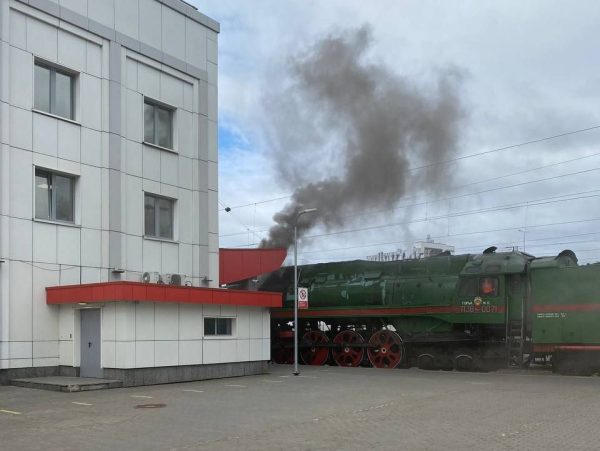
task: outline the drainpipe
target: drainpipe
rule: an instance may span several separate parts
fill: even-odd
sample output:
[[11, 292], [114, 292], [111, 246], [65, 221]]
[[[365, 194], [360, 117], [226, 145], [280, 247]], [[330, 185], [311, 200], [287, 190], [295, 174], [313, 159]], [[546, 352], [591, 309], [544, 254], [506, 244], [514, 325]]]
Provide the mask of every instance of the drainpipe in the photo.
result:
[[[7, 87], [10, 80], [8, 79], [9, 69], [8, 53], [9, 45], [0, 46], [0, 100], [4, 105], [0, 105], [0, 215], [3, 211], [3, 197], [8, 191], [9, 184], [8, 157], [7, 153], [9, 140], [8, 131], [8, 123], [9, 117], [5, 117], [8, 112], [8, 100], [9, 94]], [[5, 296], [4, 290], [8, 288], [8, 284], [3, 284], [3, 277], [8, 277], [8, 267], [4, 261], [8, 256], [8, 242], [2, 226], [5, 217], [0, 216], [1, 219], [0, 224], [0, 342], [6, 343], [5, 347], [0, 347], [0, 359], [8, 359], [9, 356], [2, 353], [2, 349], [7, 349], [9, 334], [9, 311], [8, 292]], [[0, 0], [0, 42], [8, 42], [9, 30], [9, 0]]]

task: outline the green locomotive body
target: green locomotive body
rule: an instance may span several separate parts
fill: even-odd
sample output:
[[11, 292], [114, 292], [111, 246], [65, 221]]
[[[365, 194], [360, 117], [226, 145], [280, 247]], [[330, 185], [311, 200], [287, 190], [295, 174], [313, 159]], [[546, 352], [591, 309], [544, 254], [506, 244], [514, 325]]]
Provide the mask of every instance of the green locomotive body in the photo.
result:
[[[527, 364], [536, 357], [563, 363], [562, 368], [570, 371], [600, 367], [591, 357], [593, 351], [600, 351], [600, 302], [595, 300], [594, 293], [600, 290], [600, 265], [578, 266], [576, 255], [566, 250], [555, 257], [536, 258], [521, 252], [496, 252], [494, 247], [476, 255], [442, 255], [424, 259], [387, 262], [355, 261], [299, 266], [298, 286], [308, 288], [309, 308], [299, 311], [300, 354], [304, 363], [318, 365], [332, 360], [343, 366], [356, 366], [368, 362], [377, 367], [416, 366], [427, 368], [488, 369], [501, 366]], [[272, 310], [273, 360], [287, 363], [292, 359], [293, 269], [289, 267], [265, 277], [260, 289], [283, 292], [284, 308]]]

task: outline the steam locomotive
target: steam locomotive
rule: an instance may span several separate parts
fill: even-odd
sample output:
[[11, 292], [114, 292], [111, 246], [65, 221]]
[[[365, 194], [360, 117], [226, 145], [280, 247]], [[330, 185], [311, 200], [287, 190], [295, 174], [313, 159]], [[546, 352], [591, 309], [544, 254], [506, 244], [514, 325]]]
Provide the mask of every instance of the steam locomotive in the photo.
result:
[[[509, 366], [523, 367], [533, 362], [551, 364], [556, 372], [571, 374], [590, 374], [600, 369], [600, 264], [578, 265], [576, 254], [566, 249], [556, 256], [537, 258], [521, 251], [499, 252], [492, 246], [478, 255], [442, 255], [421, 259], [388, 262], [354, 261], [298, 266], [298, 286], [308, 288], [309, 308], [299, 310], [299, 354], [303, 363], [310, 365], [333, 363], [342, 366], [370, 365], [380, 368], [391, 368], [417, 366], [424, 369], [483, 371]], [[281, 292], [284, 297], [283, 308], [271, 310], [272, 360], [290, 364], [293, 360], [293, 267], [285, 267], [264, 277], [259, 289]]]

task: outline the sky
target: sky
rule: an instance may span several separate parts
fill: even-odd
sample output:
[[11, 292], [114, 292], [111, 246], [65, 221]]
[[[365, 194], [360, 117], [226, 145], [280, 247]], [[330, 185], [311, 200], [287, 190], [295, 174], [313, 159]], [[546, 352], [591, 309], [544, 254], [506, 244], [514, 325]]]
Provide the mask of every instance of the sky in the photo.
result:
[[400, 249], [409, 255], [414, 242], [427, 239], [455, 246], [455, 253], [478, 253], [492, 245], [501, 250], [517, 248], [537, 256], [558, 254], [562, 249], [574, 249], [581, 263], [600, 261], [600, 60], [596, 55], [600, 40], [600, 4], [594, 1], [495, 1], [221, 0], [190, 0], [199, 10], [220, 23], [219, 48], [219, 207], [220, 247], [254, 248], [267, 237], [277, 213], [318, 206], [319, 212], [304, 215], [298, 249], [299, 263], [351, 260]]

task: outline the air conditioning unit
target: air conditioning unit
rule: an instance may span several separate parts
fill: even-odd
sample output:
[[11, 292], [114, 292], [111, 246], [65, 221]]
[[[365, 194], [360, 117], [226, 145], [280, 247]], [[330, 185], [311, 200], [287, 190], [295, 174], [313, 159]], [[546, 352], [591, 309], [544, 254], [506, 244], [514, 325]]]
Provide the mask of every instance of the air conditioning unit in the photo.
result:
[[142, 276], [142, 282], [147, 283], [154, 283], [161, 284], [165, 283], [163, 278], [161, 274], [157, 272], [144, 272]]
[[180, 286], [185, 283], [185, 276], [184, 276], [180, 274], [167, 274], [166, 276], [167, 283], [170, 285]]
[[145, 283], [167, 284], [176, 286], [191, 285], [191, 283], [184, 274], [161, 274], [157, 272], [144, 272], [141, 281]]

